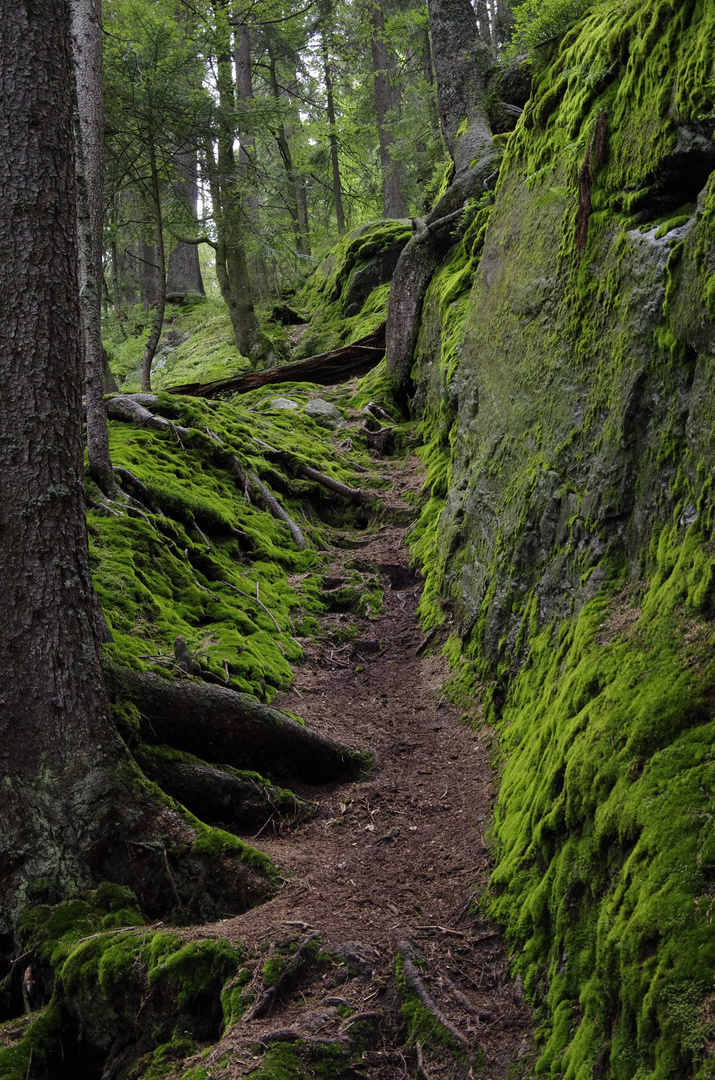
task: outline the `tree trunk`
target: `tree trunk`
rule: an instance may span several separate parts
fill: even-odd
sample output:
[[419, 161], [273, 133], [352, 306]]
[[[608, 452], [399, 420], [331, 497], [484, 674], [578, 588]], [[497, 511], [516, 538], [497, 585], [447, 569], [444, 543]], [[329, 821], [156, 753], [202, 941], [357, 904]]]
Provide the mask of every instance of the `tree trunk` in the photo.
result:
[[428, 0], [433, 60], [437, 82], [440, 117], [444, 139], [455, 164], [455, 177], [465, 171], [491, 147], [492, 134], [487, 116], [487, 82], [494, 65], [491, 49], [480, 38], [474, 11], [470, 0]]
[[80, 289], [85, 367], [86, 423], [89, 470], [91, 476], [108, 497], [113, 498], [117, 491], [110, 458], [104, 397], [104, 353], [101, 337], [102, 232], [103, 222], [102, 150], [104, 121], [103, 102], [101, 0], [71, 0], [72, 38], [77, 110], [76, 147]]
[[147, 913], [159, 918], [178, 905], [201, 919], [254, 904], [270, 890], [236, 855], [213, 857], [207, 846], [193, 848], [198, 829], [148, 789], [118, 736], [110, 715], [99, 662], [85, 520], [81, 426], [82, 374], [77, 266], [71, 46], [69, 0], [37, 0], [31, 5], [0, 0], [0, 207], [0, 241], [7, 256], [0, 262], [0, 377], [3, 387], [0, 409], [0, 563], [3, 569], [3, 624], [0, 639], [0, 819], [0, 876], [3, 892], [0, 932], [10, 932], [21, 906], [40, 900], [52, 903], [103, 878], [135, 887]]
[[[259, 200], [256, 193], [258, 182], [256, 171], [256, 140], [246, 126], [242, 127], [239, 118], [239, 164], [243, 188], [248, 190], [248, 194], [244, 194], [242, 201], [244, 216], [250, 230], [257, 236], [260, 228], [260, 211]], [[243, 24], [234, 28], [234, 63], [236, 74], [236, 99], [239, 110], [253, 100], [253, 89], [250, 34], [248, 26]], [[248, 254], [249, 272], [258, 289], [259, 297], [262, 289], [268, 287], [268, 272], [262, 255], [258, 247]]]
[[[185, 243], [178, 241], [168, 257], [166, 296], [173, 301], [193, 297], [205, 295], [199, 260], [198, 245]], [[187, 212], [191, 225], [187, 231], [192, 236], [192, 228], [196, 229], [198, 200], [197, 161], [195, 152], [176, 154], [176, 167], [180, 179], [173, 185], [178, 198]]]
[[[309, 254], [309, 246], [306, 240], [305, 231], [307, 227], [307, 211], [304, 207], [302, 216], [300, 202], [299, 179], [296, 175], [294, 168], [288, 132], [282, 119], [278, 124], [274, 134], [284, 166], [286, 174], [286, 203], [292, 223], [295, 239], [296, 251], [302, 255]], [[279, 88], [276, 71], [276, 56], [271, 54], [269, 69], [272, 94], [277, 103], [281, 103], [286, 96]]]
[[395, 394], [402, 403], [406, 402], [410, 387], [410, 376], [424, 298], [432, 276], [449, 249], [464, 234], [469, 218], [459, 210], [470, 198], [481, 196], [494, 181], [500, 155], [494, 147], [487, 114], [487, 86], [493, 63], [490, 47], [480, 40], [475, 15], [470, 0], [429, 0], [430, 31], [443, 135], [455, 163], [455, 175], [450, 187], [427, 217], [424, 228], [417, 231], [402, 252], [394, 274], [389, 298], [386, 334], [387, 368]]
[[403, 171], [401, 162], [393, 160], [392, 149], [394, 139], [391, 123], [394, 112], [394, 102], [390, 79], [390, 63], [385, 37], [385, 24], [381, 0], [368, 0], [371, 29], [371, 49], [382, 177], [384, 216], [388, 218], [402, 218], [408, 216], [408, 206], [402, 191]]
[[155, 148], [150, 142], [149, 155], [152, 206], [154, 216], [155, 250], [158, 263], [156, 307], [151, 331], [142, 361], [140, 383], [142, 391], [151, 392], [151, 367], [159, 342], [163, 326], [166, 302], [166, 265], [163, 235], [163, 223], [161, 197]]
[[[217, 167], [212, 164], [212, 147], [207, 155], [217, 225], [216, 268], [222, 295], [228, 306], [237, 346], [240, 352], [256, 366], [262, 358], [262, 344], [254, 309], [245, 249], [241, 237], [242, 208], [237, 189], [238, 176], [234, 152], [235, 128], [232, 118], [235, 110], [235, 100], [228, 26], [226, 22], [225, 38], [221, 40], [217, 57], [218, 85], [220, 108]], [[213, 8], [219, 20], [225, 19], [228, 0], [213, 0]]]
[[330, 133], [329, 137], [331, 158], [334, 204], [336, 212], [338, 235], [342, 236], [345, 231], [345, 219], [342, 194], [342, 186], [339, 165], [338, 144], [334, 103], [334, 93], [327, 41], [324, 29], [321, 33], [322, 54], [326, 87], [328, 120], [330, 128]]

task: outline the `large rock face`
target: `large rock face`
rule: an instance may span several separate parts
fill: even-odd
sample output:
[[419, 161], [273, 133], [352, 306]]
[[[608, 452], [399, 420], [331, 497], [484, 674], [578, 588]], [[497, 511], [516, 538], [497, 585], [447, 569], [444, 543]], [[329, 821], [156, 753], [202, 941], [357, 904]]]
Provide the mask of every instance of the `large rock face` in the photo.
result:
[[517, 963], [547, 1022], [540, 1070], [551, 1077], [706, 1077], [714, 1022], [708, 1004], [715, 953], [710, 923], [715, 875], [715, 847], [702, 829], [713, 812], [715, 667], [708, 643], [713, 630], [712, 471], [715, 464], [715, 145], [713, 141], [715, 7], [703, 0], [633, 0], [603, 6], [567, 35], [544, 71], [507, 149], [489, 225], [453, 252], [433, 281], [426, 300], [415, 371], [432, 495], [414, 534], [415, 549], [428, 571], [422, 614], [434, 624], [453, 611], [461, 642], [461, 687], [479, 676], [481, 699], [502, 731], [505, 764], [496, 819], [497, 859], [491, 904], [521, 952]]

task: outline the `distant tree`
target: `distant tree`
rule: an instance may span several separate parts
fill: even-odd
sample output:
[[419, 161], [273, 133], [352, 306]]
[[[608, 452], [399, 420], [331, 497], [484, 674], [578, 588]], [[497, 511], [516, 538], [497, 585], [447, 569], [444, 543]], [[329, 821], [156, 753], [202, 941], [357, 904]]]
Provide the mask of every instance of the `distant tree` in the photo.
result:
[[117, 487], [110, 458], [104, 395], [105, 381], [105, 357], [101, 337], [101, 298], [103, 231], [103, 171], [102, 166], [104, 126], [102, 56], [102, 21], [101, 0], [71, 0], [72, 37], [77, 109], [77, 121], [75, 126], [78, 200], [77, 207], [81, 286], [80, 290], [84, 348], [88, 459], [90, 474], [107, 496], [114, 497]]
[[371, 31], [371, 49], [379, 142], [383, 192], [383, 210], [385, 217], [400, 218], [408, 215], [408, 206], [403, 191], [404, 171], [401, 161], [393, 154], [394, 138], [392, 127], [396, 104], [391, 79], [391, 62], [386, 40], [385, 18], [381, 0], [367, 0]]

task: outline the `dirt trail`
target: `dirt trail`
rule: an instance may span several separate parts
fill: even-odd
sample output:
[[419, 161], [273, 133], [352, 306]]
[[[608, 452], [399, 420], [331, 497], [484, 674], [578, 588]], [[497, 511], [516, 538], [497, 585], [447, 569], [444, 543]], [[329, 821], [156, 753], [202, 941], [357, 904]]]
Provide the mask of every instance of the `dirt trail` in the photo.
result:
[[[345, 562], [379, 570], [384, 588], [384, 611], [376, 620], [337, 613], [325, 617], [323, 641], [309, 648], [306, 662], [296, 670], [296, 689], [278, 699], [278, 706], [302, 715], [309, 724], [358, 747], [370, 747], [379, 763], [376, 773], [360, 783], [297, 792], [319, 804], [317, 817], [305, 826], [273, 832], [273, 821], [252, 842], [270, 855], [287, 879], [274, 899], [260, 908], [209, 928], [221, 937], [240, 939], [257, 954], [290, 941], [298, 944], [317, 931], [324, 947], [346, 947], [346, 967], [361, 977], [350, 979], [333, 969], [279, 996], [263, 1018], [234, 1025], [208, 1059], [227, 1063], [219, 1075], [238, 1078], [256, 1069], [263, 1059], [249, 1048], [300, 1033], [326, 1039], [345, 1035], [347, 1010], [368, 1011], [375, 1021], [360, 1068], [343, 1075], [383, 1080], [399, 1076], [441, 1080], [464, 1077], [530, 1076], [529, 1015], [518, 986], [506, 979], [503, 947], [492, 927], [473, 914], [472, 899], [486, 883], [490, 862], [483, 835], [494, 791], [488, 748], [489, 734], [465, 727], [441, 691], [448, 669], [439, 651], [417, 655], [424, 637], [414, 616], [422, 581], [409, 570], [405, 536], [410, 512], [403, 495], [420, 490], [421, 466], [411, 459], [384, 465], [393, 483], [382, 528], [337, 551], [324, 574], [340, 579]], [[394, 978], [395, 953], [405, 942], [430, 1005], [463, 1042], [464, 1064], [429, 1037], [406, 1044]], [[357, 626], [360, 634], [351, 640], [349, 628]]]

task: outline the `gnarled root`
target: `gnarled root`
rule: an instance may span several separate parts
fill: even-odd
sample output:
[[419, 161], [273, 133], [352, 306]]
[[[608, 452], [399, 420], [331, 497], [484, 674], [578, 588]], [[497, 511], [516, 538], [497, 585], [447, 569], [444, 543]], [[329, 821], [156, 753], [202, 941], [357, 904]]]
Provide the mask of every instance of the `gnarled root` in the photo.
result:
[[188, 679], [168, 680], [152, 674], [140, 672], [106, 661], [104, 666], [105, 680], [110, 697], [113, 701], [132, 701], [145, 721], [146, 736], [174, 747], [240, 768], [254, 768], [267, 775], [293, 777], [312, 783], [323, 783], [339, 779], [356, 777], [371, 764], [369, 756], [307, 728], [278, 711], [244, 694], [222, 687], [203, 684]]

